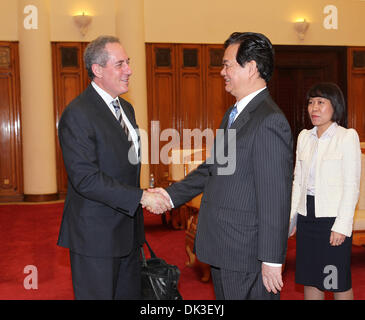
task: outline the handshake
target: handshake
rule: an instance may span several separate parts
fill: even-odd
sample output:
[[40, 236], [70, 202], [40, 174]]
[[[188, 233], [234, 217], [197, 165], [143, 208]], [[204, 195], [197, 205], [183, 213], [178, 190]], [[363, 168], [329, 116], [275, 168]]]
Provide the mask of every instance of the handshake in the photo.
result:
[[161, 188], [155, 188], [153, 189], [148, 189], [143, 191], [143, 194], [140, 202], [143, 208], [145, 208], [151, 212], [155, 214], [161, 214], [169, 210], [171, 210], [172, 206], [169, 194], [167, 193], [165, 189]]

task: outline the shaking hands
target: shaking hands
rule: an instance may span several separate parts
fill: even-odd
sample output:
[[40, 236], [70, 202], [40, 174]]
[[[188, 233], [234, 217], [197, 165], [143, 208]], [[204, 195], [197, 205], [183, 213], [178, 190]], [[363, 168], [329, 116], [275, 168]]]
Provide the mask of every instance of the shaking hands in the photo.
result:
[[145, 208], [151, 212], [157, 214], [161, 214], [169, 210], [171, 210], [172, 207], [169, 194], [163, 189], [161, 188], [154, 188], [156, 189], [152, 189], [144, 190], [143, 193], [140, 203], [141, 203], [143, 208]]

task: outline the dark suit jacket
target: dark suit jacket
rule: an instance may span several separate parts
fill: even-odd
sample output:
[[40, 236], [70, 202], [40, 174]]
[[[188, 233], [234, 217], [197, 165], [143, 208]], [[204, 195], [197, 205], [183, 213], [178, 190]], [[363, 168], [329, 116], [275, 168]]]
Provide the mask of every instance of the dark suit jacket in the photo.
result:
[[[144, 240], [143, 221], [142, 209], [139, 203], [143, 192], [139, 187], [140, 171], [140, 163], [133, 165], [128, 159], [128, 152], [130, 145], [126, 135], [121, 126], [104, 101], [90, 84], [86, 90], [69, 104], [63, 113], [58, 126], [59, 139], [68, 176], [68, 189], [59, 236], [58, 244], [80, 254], [97, 257], [118, 257], [128, 255], [137, 243], [142, 244]], [[119, 98], [124, 111], [134, 127], [137, 128], [133, 107], [126, 101]]]
[[[182, 181], [171, 185], [167, 190], [175, 206], [183, 204], [201, 192], [203, 195], [199, 214], [196, 238], [196, 252], [199, 259], [204, 262], [217, 267], [244, 272], [259, 272], [262, 262], [284, 263], [286, 253], [291, 197], [293, 166], [292, 136], [290, 127], [284, 115], [271, 98], [266, 88], [256, 96], [244, 109], [230, 128], [236, 130], [236, 169], [231, 175], [218, 175], [218, 169], [225, 166], [218, 163], [217, 158], [221, 151], [216, 138], [213, 159], [208, 160], [191, 173]], [[226, 128], [232, 106], [226, 113], [221, 124], [220, 129]]]

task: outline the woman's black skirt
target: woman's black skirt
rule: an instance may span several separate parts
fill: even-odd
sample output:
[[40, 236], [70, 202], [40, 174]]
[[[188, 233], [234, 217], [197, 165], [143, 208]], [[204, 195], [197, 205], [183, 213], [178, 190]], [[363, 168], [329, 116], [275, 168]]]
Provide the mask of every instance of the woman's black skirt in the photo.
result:
[[346, 237], [344, 242], [339, 246], [331, 246], [330, 241], [331, 229], [336, 218], [315, 218], [315, 205], [314, 196], [307, 196], [307, 216], [298, 215], [296, 241], [296, 270], [295, 279], [296, 283], [308, 286], [312, 286], [324, 291], [342, 292], [351, 289], [352, 285], [351, 280], [351, 271], [350, 267], [351, 261], [351, 257], [352, 237]]

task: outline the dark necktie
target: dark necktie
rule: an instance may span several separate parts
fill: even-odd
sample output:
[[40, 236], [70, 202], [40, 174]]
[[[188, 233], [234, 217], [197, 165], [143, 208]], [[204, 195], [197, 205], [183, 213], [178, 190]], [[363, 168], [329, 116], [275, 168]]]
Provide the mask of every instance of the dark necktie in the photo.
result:
[[238, 111], [236, 105], [235, 105], [233, 109], [232, 109], [230, 114], [229, 117], [228, 126], [227, 124], [227, 129], [229, 129], [234, 121], [236, 114], [237, 116]]

